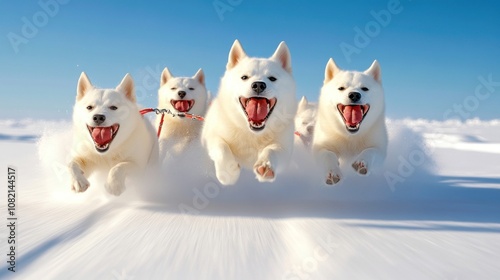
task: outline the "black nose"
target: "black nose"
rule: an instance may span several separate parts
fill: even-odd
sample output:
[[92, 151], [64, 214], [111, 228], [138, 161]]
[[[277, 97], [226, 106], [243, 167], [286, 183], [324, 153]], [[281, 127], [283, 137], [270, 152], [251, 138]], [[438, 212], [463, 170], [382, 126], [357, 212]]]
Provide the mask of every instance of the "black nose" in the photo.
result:
[[358, 92], [350, 92], [348, 96], [351, 101], [354, 102], [358, 102], [361, 98], [361, 94]]
[[101, 125], [106, 119], [105, 115], [97, 114], [96, 113], [93, 117], [93, 120], [96, 125]]
[[253, 91], [258, 94], [262, 93], [266, 88], [266, 84], [263, 82], [259, 82], [260, 81], [256, 82], [253, 82], [251, 85]]
[[180, 98], [184, 98], [186, 96], [186, 92], [184, 91], [179, 91], [178, 94]]

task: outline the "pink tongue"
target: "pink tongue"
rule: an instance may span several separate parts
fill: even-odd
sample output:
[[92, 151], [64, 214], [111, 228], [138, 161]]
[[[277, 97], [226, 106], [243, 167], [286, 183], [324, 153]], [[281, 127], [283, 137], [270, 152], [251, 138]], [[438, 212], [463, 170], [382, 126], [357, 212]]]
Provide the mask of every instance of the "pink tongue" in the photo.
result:
[[245, 109], [249, 119], [250, 120], [254, 122], [260, 122], [264, 121], [264, 120], [268, 114], [268, 104], [266, 99], [264, 98], [250, 98], [250, 100], [248, 101]]
[[92, 133], [92, 137], [97, 144], [101, 146], [102, 146], [108, 143], [112, 140], [112, 127], [97, 127], [93, 129]]
[[349, 105], [344, 107], [343, 115], [346, 121], [346, 124], [350, 126], [355, 126], [361, 122], [363, 117], [363, 115], [362, 110], [360, 105]]
[[185, 112], [189, 110], [189, 101], [183, 100], [179, 100], [181, 101], [177, 101], [174, 103], [174, 107], [177, 111], [181, 112]]

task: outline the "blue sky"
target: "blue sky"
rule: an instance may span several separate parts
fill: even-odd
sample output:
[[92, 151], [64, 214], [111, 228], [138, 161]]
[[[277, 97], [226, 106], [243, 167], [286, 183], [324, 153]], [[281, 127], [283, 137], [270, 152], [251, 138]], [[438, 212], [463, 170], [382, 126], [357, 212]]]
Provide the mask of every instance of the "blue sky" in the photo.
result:
[[[70, 119], [76, 92], [77, 79], [82, 71], [86, 72], [94, 84], [101, 87], [115, 87], [126, 73], [131, 73], [136, 82], [138, 98], [143, 106], [156, 106], [160, 72], [166, 65], [176, 76], [193, 76], [200, 66], [206, 72], [207, 86], [215, 95], [226, 65], [228, 52], [234, 40], [238, 38], [250, 56], [269, 57], [281, 41], [286, 41], [291, 52], [298, 97], [305, 95], [311, 100], [317, 100], [328, 58], [333, 57], [341, 68], [365, 70], [375, 58], [380, 61], [386, 94], [387, 116], [393, 118], [422, 118], [440, 120], [447, 118], [469, 118], [494, 119], [500, 117], [500, 1], [385, 1], [255, 1], [245, 0], [167, 1], [113, 1], [44, 0], [40, 1], [0, 1], [0, 118], [15, 118]], [[345, 48], [357, 49], [349, 55]]]

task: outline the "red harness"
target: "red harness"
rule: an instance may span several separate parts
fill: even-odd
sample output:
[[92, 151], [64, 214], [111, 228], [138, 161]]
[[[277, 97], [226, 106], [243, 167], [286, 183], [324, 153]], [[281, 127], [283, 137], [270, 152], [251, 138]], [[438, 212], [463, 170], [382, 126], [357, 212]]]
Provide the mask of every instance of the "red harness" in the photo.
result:
[[145, 109], [140, 110], [140, 115], [144, 115], [151, 112], [155, 112], [157, 114], [162, 114], [159, 125], [157, 135], [157, 137], [159, 137], [161, 132], [165, 115], [165, 114], [169, 114], [173, 117], [177, 116], [181, 117], [185, 117], [189, 118], [193, 120], [203, 121], [205, 119], [201, 116], [195, 115], [187, 113], [175, 113], [168, 109], [149, 108], [145, 108]]
[[[169, 114], [173, 117], [179, 116], [180, 117], [185, 117], [189, 118], [193, 120], [203, 121], [204, 117], [187, 113], [175, 113], [168, 109], [149, 108], [145, 108], [145, 109], [140, 110], [140, 115], [144, 115], [148, 113], [154, 112], [157, 114], [162, 114], [159, 125], [157, 133], [157, 137], [159, 137], [160, 136], [164, 120], [165, 114]], [[300, 137], [302, 135], [297, 131], [294, 132], [295, 135]]]

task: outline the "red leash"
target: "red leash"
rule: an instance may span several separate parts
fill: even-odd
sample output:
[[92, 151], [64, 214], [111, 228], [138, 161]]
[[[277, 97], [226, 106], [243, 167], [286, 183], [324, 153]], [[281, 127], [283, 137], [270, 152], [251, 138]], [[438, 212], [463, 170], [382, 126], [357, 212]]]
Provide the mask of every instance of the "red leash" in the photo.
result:
[[144, 109], [140, 110], [140, 115], [144, 115], [151, 112], [155, 112], [157, 114], [162, 114], [159, 125], [157, 135], [157, 137], [159, 137], [161, 132], [164, 120], [165, 114], [169, 114], [173, 117], [177, 116], [181, 117], [185, 117], [189, 118], [193, 120], [203, 121], [205, 119], [201, 116], [195, 115], [188, 113], [173, 113], [171, 110], [167, 109], [149, 108]]
[[[181, 117], [185, 117], [189, 118], [193, 120], [204, 121], [204, 117], [187, 113], [173, 113], [171, 110], [167, 109], [150, 108], [146, 108], [141, 110], [140, 111], [140, 115], [144, 115], [148, 113], [154, 112], [157, 114], [162, 114], [159, 125], [157, 133], [157, 137], [159, 137], [160, 136], [164, 120], [165, 114], [169, 114], [173, 117], [177, 116]], [[300, 132], [296, 131], [294, 133], [295, 135], [300, 137], [301, 136]]]

